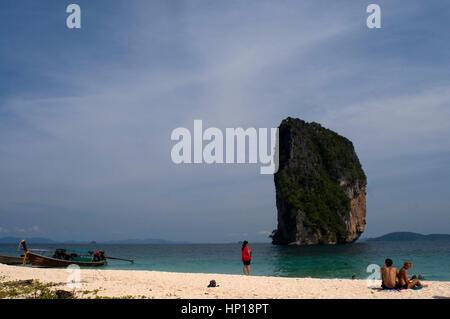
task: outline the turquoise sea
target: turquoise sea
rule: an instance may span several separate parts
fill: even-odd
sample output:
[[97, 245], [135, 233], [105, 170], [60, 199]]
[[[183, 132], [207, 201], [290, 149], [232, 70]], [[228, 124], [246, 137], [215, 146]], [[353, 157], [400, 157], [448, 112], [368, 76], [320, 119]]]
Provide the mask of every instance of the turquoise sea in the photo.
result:
[[[368, 277], [367, 267], [372, 264], [382, 265], [385, 258], [390, 257], [394, 262], [394, 266], [400, 268], [404, 260], [412, 260], [413, 266], [409, 274], [422, 274], [427, 280], [444, 281], [450, 281], [450, 241], [415, 241], [411, 242], [364, 242], [345, 245], [331, 246], [306, 246], [302, 247], [288, 246], [278, 246], [262, 243], [249, 244], [253, 252], [251, 268], [252, 275], [266, 276], [332, 278], [350, 278], [354, 276], [358, 279], [364, 279]], [[30, 245], [34, 248], [63, 248], [97, 250], [104, 250], [107, 255], [124, 258], [135, 258], [135, 264], [119, 261], [110, 261], [103, 269], [150, 270], [176, 272], [242, 274], [242, 265], [240, 259], [240, 244], [175, 244], [171, 245], [163, 244], [141, 245], [106, 245], [98, 244], [84, 245], [52, 244]], [[17, 245], [5, 245], [0, 245], [0, 254], [18, 255]]]

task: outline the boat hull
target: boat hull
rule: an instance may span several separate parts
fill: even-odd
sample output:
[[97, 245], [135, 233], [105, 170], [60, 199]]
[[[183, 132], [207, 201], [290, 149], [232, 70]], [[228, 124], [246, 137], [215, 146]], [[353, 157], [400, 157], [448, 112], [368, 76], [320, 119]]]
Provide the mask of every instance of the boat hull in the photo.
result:
[[[2, 255], [0, 253], [0, 264], [13, 265], [19, 265], [23, 264], [23, 257], [10, 256]], [[27, 263], [29, 263], [29, 261], [27, 258]]]
[[65, 268], [71, 265], [77, 265], [81, 267], [97, 267], [106, 265], [106, 260], [95, 262], [87, 262], [77, 261], [65, 260], [57, 259], [36, 254], [30, 253], [29, 252], [28, 257], [33, 268]]

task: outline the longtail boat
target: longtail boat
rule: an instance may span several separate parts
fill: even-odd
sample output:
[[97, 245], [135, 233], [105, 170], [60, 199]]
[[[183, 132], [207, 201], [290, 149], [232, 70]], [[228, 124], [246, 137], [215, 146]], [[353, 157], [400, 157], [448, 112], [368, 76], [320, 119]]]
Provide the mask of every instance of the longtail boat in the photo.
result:
[[42, 268], [64, 268], [73, 265], [77, 265], [81, 267], [96, 267], [103, 266], [107, 263], [107, 259], [114, 259], [135, 262], [131, 260], [105, 256], [104, 251], [90, 251], [67, 249], [56, 249], [51, 256], [45, 256], [45, 255], [36, 253], [32, 250], [28, 250], [27, 245], [23, 239], [21, 243], [27, 257], [33, 267]]
[[43, 268], [64, 268], [70, 265], [77, 265], [83, 267], [95, 267], [102, 266], [106, 264], [106, 259], [103, 252], [99, 251], [98, 252], [64, 249], [56, 249], [52, 256], [45, 256], [45, 255], [36, 253], [32, 250], [28, 250], [26, 243], [23, 239], [20, 243], [25, 251], [25, 254], [31, 263], [32, 267]]
[[[13, 256], [1, 255], [0, 253], [0, 264], [13, 265], [22, 265], [24, 260], [24, 257]], [[30, 263], [29, 259], [27, 257], [26, 262], [26, 263]]]
[[71, 265], [77, 265], [81, 267], [93, 267], [104, 266], [106, 263], [106, 259], [97, 261], [94, 261], [92, 257], [87, 256], [79, 257], [69, 257], [69, 259], [60, 259], [52, 257], [45, 256], [29, 252], [28, 257], [33, 268], [63, 268], [67, 267]]

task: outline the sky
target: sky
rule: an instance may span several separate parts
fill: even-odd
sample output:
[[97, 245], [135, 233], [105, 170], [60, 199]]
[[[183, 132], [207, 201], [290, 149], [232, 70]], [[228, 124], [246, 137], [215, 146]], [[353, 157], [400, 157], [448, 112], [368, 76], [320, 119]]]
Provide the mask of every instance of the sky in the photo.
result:
[[[267, 237], [277, 224], [273, 175], [259, 175], [260, 164], [174, 164], [171, 159], [171, 132], [178, 127], [193, 129], [194, 120], [201, 119], [204, 127], [231, 128], [272, 128], [289, 116], [319, 123], [352, 140], [368, 179], [366, 238], [394, 231], [411, 231], [425, 233], [450, 233], [450, 41], [449, 29], [450, 3], [446, 1], [351, 1], [197, 0], [108, 1], [100, 0], [43, 1], [24, 0], [0, 2], [0, 236], [45, 237], [60, 240], [113, 240], [131, 238], [158, 238], [180, 241], [203, 242], [270, 241]], [[381, 29], [368, 29], [366, 7], [373, 2], [381, 6]], [[66, 8], [71, 2], [81, 6], [81, 29], [68, 29]]]

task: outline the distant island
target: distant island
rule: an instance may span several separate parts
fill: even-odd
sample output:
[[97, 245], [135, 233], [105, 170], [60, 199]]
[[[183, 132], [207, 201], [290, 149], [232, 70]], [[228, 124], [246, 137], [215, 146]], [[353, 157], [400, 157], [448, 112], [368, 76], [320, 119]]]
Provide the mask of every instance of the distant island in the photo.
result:
[[[62, 241], [58, 241], [46, 238], [36, 237], [31, 237], [29, 238], [25, 237], [27, 242], [33, 244], [185, 244], [190, 243], [185, 241], [172, 241], [161, 239], [150, 238], [144, 239], [127, 239], [121, 240], [99, 241], [78, 241], [72, 240]], [[17, 244], [24, 238], [14, 237], [4, 237], [0, 239], [0, 244]]]
[[146, 238], [148, 239], [135, 239], [115, 240], [114, 240], [102, 242], [99, 243], [108, 244], [188, 244], [191, 242], [185, 241], [172, 241], [168, 240], [151, 238]]
[[379, 237], [374, 238], [370, 238], [363, 240], [367, 242], [390, 241], [421, 241], [425, 240], [434, 241], [450, 241], [450, 234], [434, 234], [424, 235], [419, 233], [409, 232], [392, 232]]
[[[154, 238], [140, 239], [108, 240], [110, 241], [80, 241], [72, 240], [60, 241], [39, 237], [2, 237], [0, 240], [0, 244], [18, 244], [23, 239], [32, 244], [84, 244], [82, 245], [119, 244], [128, 245], [135, 244], [191, 244], [191, 242], [185, 241], [172, 241]], [[373, 238], [360, 238], [358, 242], [371, 242], [394, 241], [450, 241], [450, 234], [431, 234], [427, 235], [411, 232], [394, 232]], [[240, 244], [243, 242], [237, 242]]]
[[27, 239], [25, 240], [29, 243], [48, 244], [56, 243], [58, 242], [47, 238], [33, 237], [28, 238], [10, 237], [2, 237], [4, 238], [0, 238], [0, 244], [19, 244], [22, 239]]

